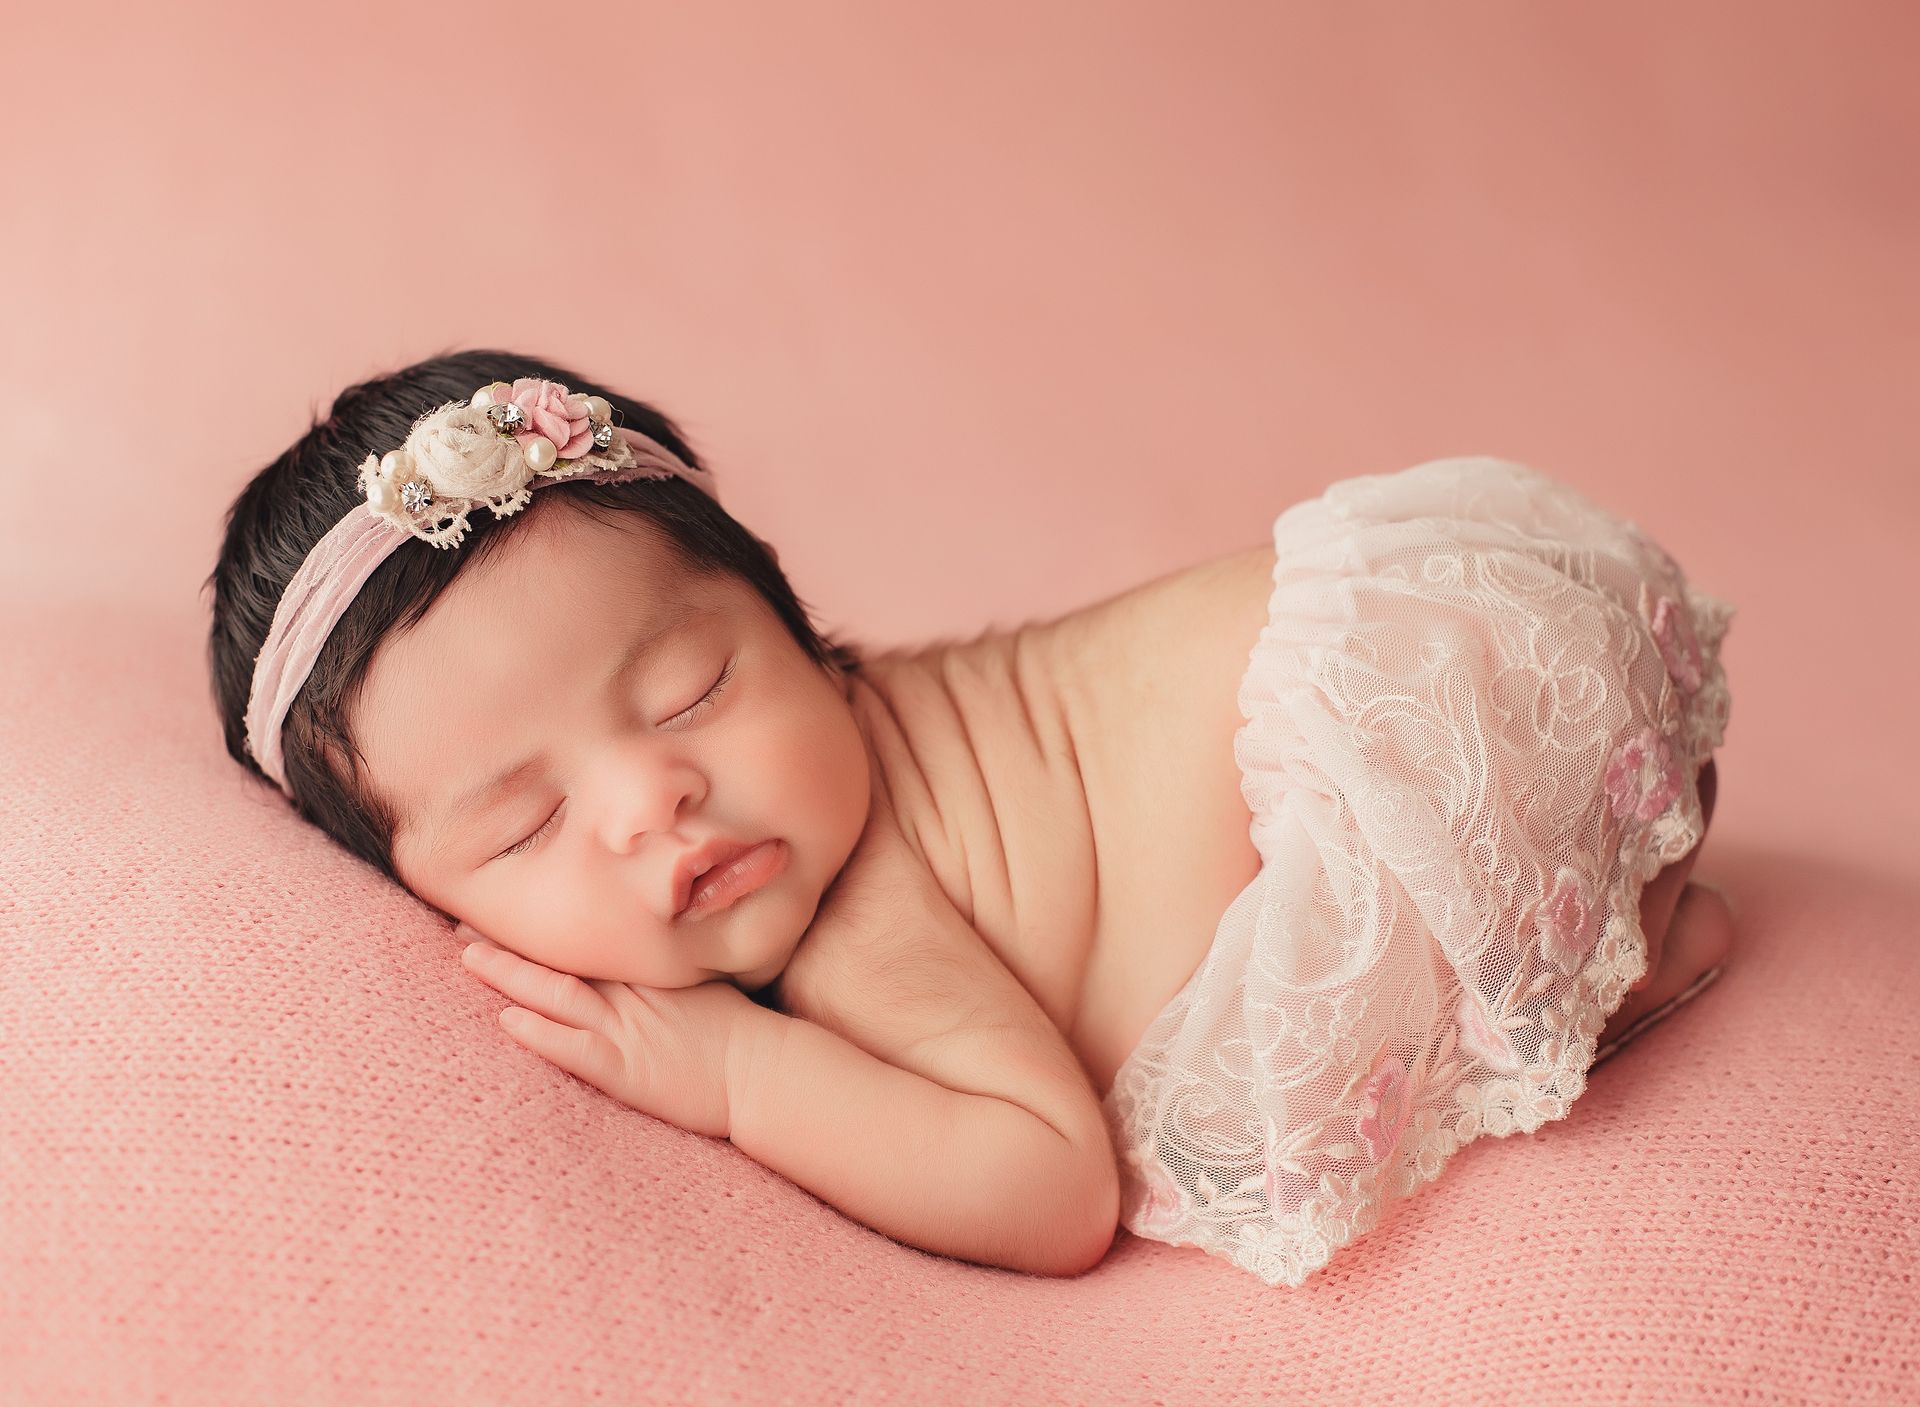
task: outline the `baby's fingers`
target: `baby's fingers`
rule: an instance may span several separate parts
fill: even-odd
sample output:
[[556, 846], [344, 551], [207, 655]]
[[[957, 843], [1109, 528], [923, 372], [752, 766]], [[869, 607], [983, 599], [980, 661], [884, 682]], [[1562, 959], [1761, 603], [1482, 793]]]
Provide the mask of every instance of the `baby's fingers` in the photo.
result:
[[620, 1052], [610, 1039], [596, 1031], [576, 1028], [548, 1019], [536, 1012], [510, 1006], [500, 1014], [501, 1025], [514, 1039], [559, 1068], [617, 1097], [622, 1087], [625, 1065]]
[[490, 943], [474, 942], [463, 951], [462, 959], [469, 971], [531, 1011], [578, 1029], [598, 1028], [611, 1012], [606, 1000], [575, 975], [552, 970]]

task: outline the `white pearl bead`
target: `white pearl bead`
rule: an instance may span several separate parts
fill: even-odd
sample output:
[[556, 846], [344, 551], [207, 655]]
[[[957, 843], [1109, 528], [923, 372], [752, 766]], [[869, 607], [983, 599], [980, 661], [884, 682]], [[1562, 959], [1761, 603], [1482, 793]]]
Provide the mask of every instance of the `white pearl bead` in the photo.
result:
[[384, 479], [376, 477], [369, 482], [368, 500], [371, 507], [378, 512], [392, 512], [397, 502], [397, 492], [391, 483]]
[[611, 405], [605, 398], [597, 396], [589, 396], [587, 400], [591, 419], [597, 422], [605, 422], [611, 419]]
[[473, 408], [484, 410], [490, 408], [493, 403], [492, 393], [486, 388], [482, 388], [474, 392], [470, 400], [470, 404]]
[[412, 469], [412, 457], [406, 450], [400, 449], [387, 452], [380, 461], [380, 473], [387, 480], [394, 481], [406, 478]]
[[543, 472], [551, 468], [558, 458], [557, 448], [552, 441], [543, 436], [535, 436], [524, 443], [523, 456], [529, 467], [536, 472]]

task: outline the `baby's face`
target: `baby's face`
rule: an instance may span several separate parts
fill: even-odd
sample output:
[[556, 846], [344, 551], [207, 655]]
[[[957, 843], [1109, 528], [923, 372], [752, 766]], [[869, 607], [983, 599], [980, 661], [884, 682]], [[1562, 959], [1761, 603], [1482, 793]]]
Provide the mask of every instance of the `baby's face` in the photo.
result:
[[[395, 872], [420, 897], [525, 958], [579, 976], [673, 989], [723, 977], [752, 992], [778, 977], [862, 832], [869, 804], [868, 754], [843, 681], [810, 660], [755, 591], [731, 579], [701, 581], [680, 571], [644, 521], [604, 525], [567, 506], [562, 495], [540, 495], [523, 511], [537, 516], [491, 557], [467, 569], [410, 632], [394, 634], [378, 648], [349, 723], [378, 794], [403, 816], [394, 844]], [[676, 918], [675, 861], [713, 838], [752, 845], [773, 837], [786, 843], [785, 870], [728, 908]], [[609, 676], [635, 641], [683, 611], [685, 617], [616, 680]], [[490, 794], [459, 798], [525, 760], [527, 769]]]

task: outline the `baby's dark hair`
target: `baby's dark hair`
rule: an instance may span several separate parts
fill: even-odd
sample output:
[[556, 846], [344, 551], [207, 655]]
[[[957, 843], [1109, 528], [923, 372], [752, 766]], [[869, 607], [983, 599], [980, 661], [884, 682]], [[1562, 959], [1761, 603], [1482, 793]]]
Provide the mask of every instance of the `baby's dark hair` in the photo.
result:
[[[401, 446], [416, 419], [450, 401], [466, 401], [482, 385], [528, 377], [557, 381], [577, 393], [606, 398], [618, 424], [645, 434], [698, 470], [705, 467], [664, 412], [549, 362], [498, 350], [448, 352], [345, 388], [327, 415], [247, 484], [227, 513], [223, 543], [209, 583], [214, 593], [208, 653], [212, 690], [229, 754], [250, 772], [273, 785], [246, 747], [245, 721], [253, 669], [285, 587], [310, 550], [364, 496], [356, 483], [364, 458]], [[391, 851], [398, 819], [369, 787], [363, 758], [344, 726], [379, 643], [395, 628], [412, 628], [462, 571], [520, 530], [551, 488], [502, 520], [483, 507], [469, 511], [467, 536], [458, 549], [396, 550], [376, 568], [334, 628], [283, 722], [282, 743], [288, 794], [296, 812], [398, 884]], [[866, 665], [864, 647], [820, 633], [778, 564], [776, 552], [697, 487], [674, 475], [655, 480], [567, 485], [568, 502], [603, 523], [620, 514], [645, 519], [685, 571], [703, 578], [733, 577], [760, 594], [810, 659], [829, 672], [858, 675]]]

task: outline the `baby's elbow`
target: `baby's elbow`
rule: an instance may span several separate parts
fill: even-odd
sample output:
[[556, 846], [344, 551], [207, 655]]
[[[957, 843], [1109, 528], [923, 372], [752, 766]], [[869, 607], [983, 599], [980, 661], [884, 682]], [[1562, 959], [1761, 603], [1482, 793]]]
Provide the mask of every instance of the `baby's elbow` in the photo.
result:
[[1062, 1219], [1076, 1230], [1076, 1234], [1063, 1238], [1064, 1252], [1052, 1273], [1063, 1278], [1077, 1277], [1099, 1265], [1110, 1250], [1118, 1228], [1119, 1188], [1116, 1165], [1109, 1144], [1103, 1157], [1092, 1158], [1092, 1168], [1083, 1171], [1075, 1182], [1070, 1215]]
[[1081, 1256], [1069, 1263], [1062, 1273], [1063, 1277], [1070, 1278], [1082, 1275], [1098, 1266], [1105, 1258], [1117, 1233], [1118, 1224], [1117, 1215], [1107, 1221], [1099, 1234], [1090, 1240]]
[[1109, 1154], [1096, 1196], [1097, 1212], [1094, 1223], [1095, 1231], [1088, 1244], [1088, 1255], [1083, 1270], [1089, 1270], [1103, 1261], [1112, 1245], [1118, 1231], [1120, 1194], [1117, 1171]]

